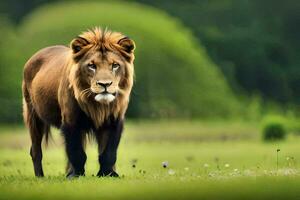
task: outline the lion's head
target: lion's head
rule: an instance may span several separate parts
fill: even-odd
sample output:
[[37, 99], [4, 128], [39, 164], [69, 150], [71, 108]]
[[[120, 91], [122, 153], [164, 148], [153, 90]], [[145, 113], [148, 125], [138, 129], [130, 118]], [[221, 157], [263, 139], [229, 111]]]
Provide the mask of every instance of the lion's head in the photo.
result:
[[71, 86], [74, 91], [75, 97], [82, 109], [93, 118], [96, 124], [101, 123], [108, 115], [113, 114], [117, 117], [119, 115], [124, 115], [127, 107], [131, 90], [133, 83], [133, 78], [134, 70], [133, 65], [135, 44], [134, 41], [120, 33], [107, 30], [103, 30], [99, 28], [95, 28], [94, 30], [85, 32], [78, 36], [71, 42], [72, 56], [72, 60], [73, 60], [69, 78]]

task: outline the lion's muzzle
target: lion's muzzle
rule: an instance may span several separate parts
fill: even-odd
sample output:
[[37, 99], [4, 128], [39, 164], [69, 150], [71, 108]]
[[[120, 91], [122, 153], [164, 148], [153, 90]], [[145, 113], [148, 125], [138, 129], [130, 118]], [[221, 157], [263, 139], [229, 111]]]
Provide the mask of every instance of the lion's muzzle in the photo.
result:
[[112, 93], [104, 92], [99, 94], [98, 93], [95, 97], [95, 100], [98, 102], [103, 102], [103, 103], [107, 102], [108, 103], [113, 101], [116, 97], [116, 93]]
[[92, 90], [95, 94], [96, 92], [95, 99], [98, 102], [105, 103], [109, 103], [113, 101], [116, 97], [116, 93], [117, 94], [115, 91], [116, 88], [114, 86], [112, 81], [96, 81], [96, 87], [92, 87]]

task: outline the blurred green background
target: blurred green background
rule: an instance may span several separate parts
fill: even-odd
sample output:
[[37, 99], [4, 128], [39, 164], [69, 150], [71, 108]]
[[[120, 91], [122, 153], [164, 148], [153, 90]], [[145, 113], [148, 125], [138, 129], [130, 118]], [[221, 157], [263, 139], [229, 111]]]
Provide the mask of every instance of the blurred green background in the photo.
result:
[[300, 22], [299, 7], [295, 0], [287, 0], [283, 3], [277, 0], [221, 0], [186, 1], [172, 0], [83, 1], [30, 0], [25, 1], [12, 0], [8, 1], [0, 1], [0, 30], [2, 37], [0, 44], [0, 106], [0, 123], [18, 123], [22, 122], [21, 93], [21, 85], [23, 65], [30, 56], [39, 49], [50, 45], [61, 44], [68, 45], [75, 36], [88, 28], [99, 26], [123, 32], [135, 40], [137, 45], [135, 66], [136, 72], [136, 79], [128, 112], [128, 118], [149, 118], [218, 119], [261, 120], [265, 115], [272, 114], [295, 118], [299, 115], [300, 89]]
[[[177, 199], [300, 199], [300, 166], [299, 161], [300, 125], [299, 121], [300, 109], [300, 0], [123, 0], [116, 1], [88, 0], [0, 0], [0, 195], [0, 199]], [[120, 31], [132, 38], [137, 44], [135, 66], [136, 78], [125, 125], [125, 130], [118, 153], [117, 168], [121, 179], [98, 179], [94, 175], [98, 168], [96, 147], [92, 145], [87, 147], [88, 158], [85, 177], [72, 181], [67, 181], [64, 177], [64, 168], [65, 162], [63, 142], [57, 130], [53, 130], [53, 137], [44, 153], [43, 163], [46, 176], [43, 180], [34, 178], [31, 160], [29, 153], [30, 141], [28, 131], [22, 124], [22, 102], [21, 83], [24, 63], [38, 50], [47, 46], [59, 44], [68, 45], [73, 38], [83, 31], [94, 26], [108, 27], [113, 30]], [[162, 163], [168, 163], [168, 167], [163, 167]]]

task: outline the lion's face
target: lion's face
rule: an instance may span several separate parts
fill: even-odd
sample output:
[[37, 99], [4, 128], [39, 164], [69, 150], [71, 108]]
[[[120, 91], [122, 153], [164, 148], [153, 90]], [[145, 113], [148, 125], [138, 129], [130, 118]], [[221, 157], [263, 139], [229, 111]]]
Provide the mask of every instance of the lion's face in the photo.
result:
[[119, 93], [120, 87], [122, 87], [120, 84], [121, 80], [125, 79], [126, 62], [122, 56], [115, 52], [111, 51], [102, 52], [98, 51], [94, 51], [87, 55], [85, 59], [79, 63], [79, 67], [82, 75], [82, 79], [85, 79], [85, 82], [90, 86], [90, 90], [93, 94], [95, 100], [99, 102], [108, 103], [114, 100]]
[[73, 57], [77, 67], [77, 75], [80, 82], [82, 93], [97, 102], [106, 104], [112, 102], [119, 96], [126, 92], [130, 92], [132, 86], [133, 72], [133, 61], [134, 57], [133, 53], [134, 47], [134, 42], [128, 38], [119, 33], [111, 32], [108, 33], [102, 32], [98, 34], [95, 31], [92, 35], [90, 31], [81, 35], [72, 41], [71, 45], [73, 52]]

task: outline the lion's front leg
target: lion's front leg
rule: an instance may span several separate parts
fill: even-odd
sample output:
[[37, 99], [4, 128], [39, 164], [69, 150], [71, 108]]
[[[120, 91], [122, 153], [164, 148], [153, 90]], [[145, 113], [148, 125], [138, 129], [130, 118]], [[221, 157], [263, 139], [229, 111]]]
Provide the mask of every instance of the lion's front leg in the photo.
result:
[[85, 153], [83, 145], [84, 137], [82, 133], [78, 131], [75, 127], [65, 126], [64, 125], [62, 129], [64, 136], [67, 156], [70, 163], [70, 167], [69, 171], [67, 175], [67, 178], [71, 178], [75, 177], [84, 176], [85, 172], [84, 166], [86, 161], [87, 157]]
[[97, 175], [98, 176], [100, 177], [105, 176], [117, 177], [119, 176], [115, 170], [115, 165], [117, 157], [117, 150], [120, 140], [123, 128], [123, 121], [121, 120], [114, 120], [108, 125], [106, 125], [99, 130], [98, 137], [99, 153], [99, 157], [100, 169]]

